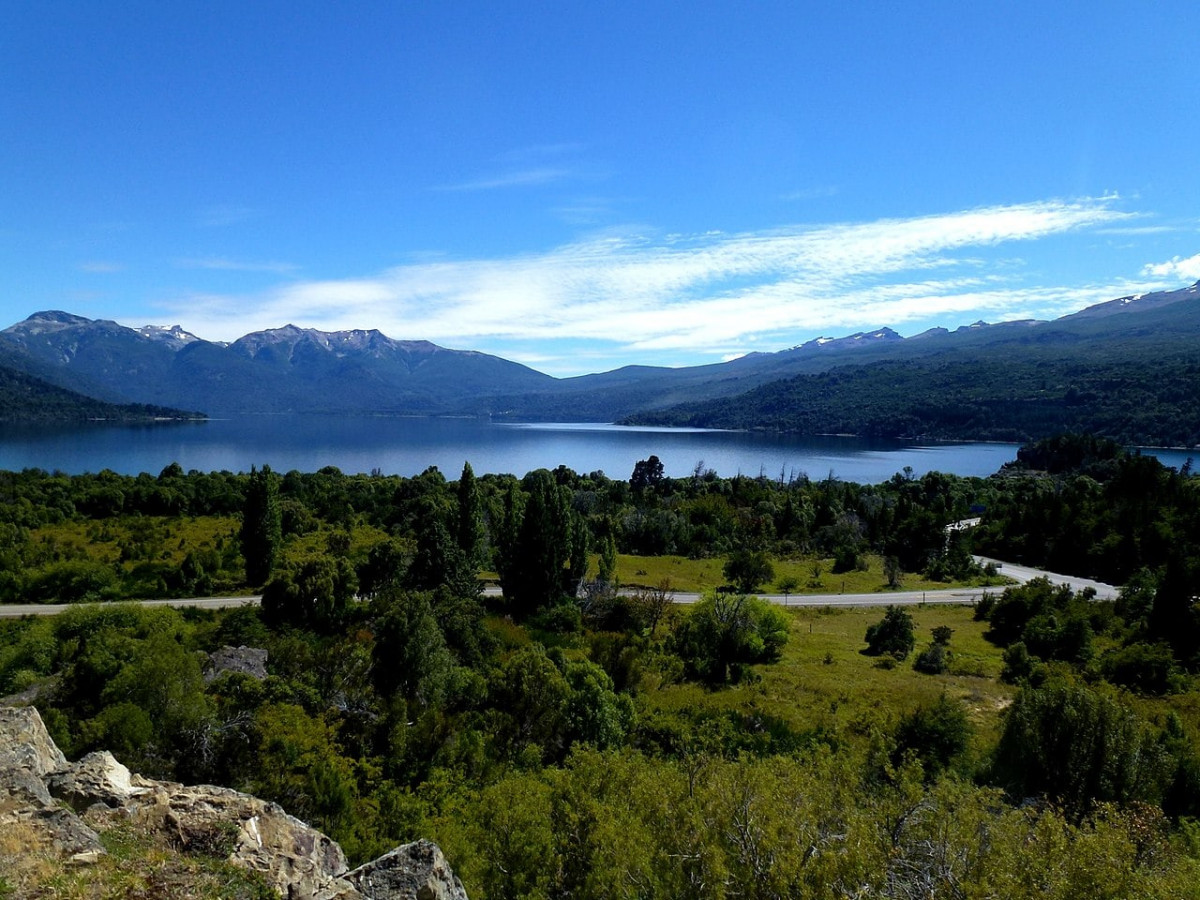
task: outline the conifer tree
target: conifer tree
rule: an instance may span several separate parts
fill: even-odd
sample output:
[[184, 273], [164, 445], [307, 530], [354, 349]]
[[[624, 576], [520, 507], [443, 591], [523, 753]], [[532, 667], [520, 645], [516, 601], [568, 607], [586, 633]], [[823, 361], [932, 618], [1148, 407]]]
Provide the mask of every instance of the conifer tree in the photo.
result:
[[271, 578], [282, 539], [281, 518], [278, 497], [278, 479], [265, 464], [261, 470], [252, 467], [246, 491], [240, 535], [241, 548], [245, 563], [246, 580], [250, 586], [264, 585]]
[[457, 542], [469, 566], [476, 569], [483, 563], [486, 536], [478, 487], [470, 462], [465, 462], [458, 484], [458, 499]]
[[522, 509], [514, 486], [507, 499], [505, 521], [498, 558], [502, 589], [513, 613], [519, 618], [524, 618], [576, 591], [586, 571], [587, 532], [585, 523], [571, 505], [571, 489], [556, 484], [549, 471], [539, 470], [529, 474], [526, 479], [528, 493]]
[[617, 547], [611, 529], [605, 532], [600, 544], [598, 566], [598, 580], [606, 584], [615, 585], [617, 581], [616, 571], [617, 559]]

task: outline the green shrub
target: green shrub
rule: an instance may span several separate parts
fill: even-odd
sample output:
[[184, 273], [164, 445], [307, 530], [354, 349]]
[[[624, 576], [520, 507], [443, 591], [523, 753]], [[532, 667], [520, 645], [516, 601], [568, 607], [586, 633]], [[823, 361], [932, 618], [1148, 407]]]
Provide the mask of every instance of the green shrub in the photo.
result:
[[868, 645], [867, 654], [872, 655], [890, 654], [897, 659], [905, 659], [911, 652], [915, 643], [913, 620], [911, 614], [900, 607], [889, 605], [882, 620], [867, 629], [865, 639]]
[[951, 655], [945, 644], [935, 642], [920, 653], [914, 661], [914, 669], [925, 674], [943, 674], [949, 667]]
[[929, 706], [921, 706], [902, 718], [895, 731], [896, 746], [893, 755], [893, 761], [898, 764], [907, 756], [914, 757], [921, 762], [927, 780], [932, 781], [958, 757], [966, 751], [970, 740], [971, 728], [964, 708], [943, 695]]

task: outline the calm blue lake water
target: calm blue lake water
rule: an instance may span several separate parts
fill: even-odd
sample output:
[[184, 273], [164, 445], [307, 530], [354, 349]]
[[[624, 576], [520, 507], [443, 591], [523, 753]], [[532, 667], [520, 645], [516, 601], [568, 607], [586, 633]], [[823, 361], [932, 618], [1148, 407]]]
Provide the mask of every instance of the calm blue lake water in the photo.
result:
[[[348, 473], [417, 474], [433, 465], [454, 479], [468, 460], [476, 473], [525, 473], [535, 468], [565, 465], [578, 472], [603, 471], [611, 477], [627, 478], [638, 460], [657, 454], [669, 476], [685, 476], [699, 463], [723, 476], [764, 474], [773, 478], [804, 474], [817, 480], [831, 474], [844, 480], [876, 484], [909, 466], [919, 475], [935, 469], [962, 475], [987, 476], [1015, 457], [1016, 444], [917, 444], [834, 437], [804, 437], [686, 429], [633, 428], [596, 424], [499, 424], [471, 419], [359, 418], [285, 416], [240, 418], [172, 425], [126, 426], [93, 423], [79, 427], [5, 425], [0, 433], [0, 469], [13, 470], [34, 467], [73, 474], [109, 469], [125, 474], [156, 473], [174, 461], [185, 469], [247, 471], [253, 465], [268, 464], [277, 471], [312, 471], [331, 464]], [[1169, 450], [1159, 454], [1167, 464], [1180, 465], [1188, 454]]]

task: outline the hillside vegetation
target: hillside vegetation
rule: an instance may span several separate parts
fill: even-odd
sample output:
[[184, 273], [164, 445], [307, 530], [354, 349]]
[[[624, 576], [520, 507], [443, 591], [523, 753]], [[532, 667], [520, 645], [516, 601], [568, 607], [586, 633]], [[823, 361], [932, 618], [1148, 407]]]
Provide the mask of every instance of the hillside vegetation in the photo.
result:
[[[321, 473], [183, 473], [176, 467], [138, 478], [5, 473], [1, 565], [13, 600], [34, 584], [54, 599], [48, 572], [73, 561], [109, 568], [112, 579], [93, 596], [119, 598], [137, 568], [262, 589], [263, 606], [211, 613], [108, 603], [0, 624], [0, 694], [32, 698], [69, 757], [102, 747], [149, 776], [232, 786], [278, 802], [338, 840], [354, 862], [420, 836], [440, 844], [473, 897], [1200, 897], [1199, 621], [1192, 600], [1200, 590], [1200, 481], [1092, 438], [1065, 437], [1025, 449], [1018, 466], [991, 479], [899, 476], [880, 485], [715, 477], [665, 478], [655, 458], [640, 461], [627, 482], [562, 469], [476, 479], [468, 466], [454, 483], [433, 470], [413, 479]], [[981, 513], [980, 542], [1018, 542], [1027, 522], [1069, 571], [1092, 565], [1101, 546], [1129, 576], [1116, 604], [1038, 581], [997, 591], [975, 607], [887, 607], [889, 580], [972, 577], [968, 531], [948, 542], [945, 524]], [[857, 571], [876, 556], [879, 608], [787, 610], [753, 598], [795, 564], [814, 581]], [[672, 607], [667, 579], [623, 594], [613, 588], [629, 569], [682, 568], [709, 550], [731, 590], [709, 592], [692, 608]], [[267, 650], [267, 674], [212, 668], [213, 651], [239, 645]], [[505, 596], [481, 596], [480, 570], [495, 572]]]

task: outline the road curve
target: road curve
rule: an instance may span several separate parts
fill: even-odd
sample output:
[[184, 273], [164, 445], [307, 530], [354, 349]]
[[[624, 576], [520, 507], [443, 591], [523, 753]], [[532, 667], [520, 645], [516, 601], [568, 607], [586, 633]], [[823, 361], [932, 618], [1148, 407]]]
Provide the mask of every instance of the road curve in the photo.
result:
[[1000, 574], [1009, 577], [1022, 584], [1039, 577], [1047, 577], [1053, 584], [1060, 585], [1065, 584], [1077, 592], [1090, 588], [1096, 591], [1096, 599], [1105, 600], [1116, 600], [1119, 593], [1119, 588], [1109, 584], [1089, 579], [1055, 573], [975, 555], [974, 559], [981, 565], [994, 564]]

